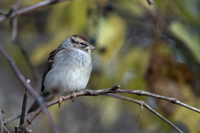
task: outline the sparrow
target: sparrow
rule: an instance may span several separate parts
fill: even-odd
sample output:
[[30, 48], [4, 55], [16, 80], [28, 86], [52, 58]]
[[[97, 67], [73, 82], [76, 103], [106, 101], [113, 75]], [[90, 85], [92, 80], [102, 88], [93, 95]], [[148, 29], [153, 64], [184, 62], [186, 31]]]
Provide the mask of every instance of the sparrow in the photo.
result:
[[[41, 96], [43, 102], [50, 100], [55, 94], [56, 93], [58, 94], [59, 98], [65, 98], [62, 96], [64, 96], [70, 93], [73, 93], [75, 98], [75, 92], [81, 91], [81, 90], [85, 89], [88, 83], [92, 69], [91, 50], [95, 49], [95, 48], [90, 42], [88, 38], [84, 35], [79, 34], [77, 35], [73, 35], [70, 37], [66, 39], [54, 50], [49, 54], [47, 65], [43, 74], [41, 86], [41, 91], [40, 98]], [[30, 113], [35, 111], [40, 107], [39, 103], [35, 100], [35, 101], [28, 111], [27, 113]]]

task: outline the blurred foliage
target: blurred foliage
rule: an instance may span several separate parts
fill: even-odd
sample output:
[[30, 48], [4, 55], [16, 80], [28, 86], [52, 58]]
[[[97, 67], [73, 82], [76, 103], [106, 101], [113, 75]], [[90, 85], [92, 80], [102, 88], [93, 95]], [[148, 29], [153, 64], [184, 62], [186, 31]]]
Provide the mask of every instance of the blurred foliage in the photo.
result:
[[[149, 6], [146, 0], [74, 0], [40, 8], [27, 14], [22, 15], [18, 17], [18, 35], [30, 56], [32, 62], [40, 76], [42, 75], [49, 53], [58, 46], [66, 38], [74, 34], [84, 34], [88, 36], [90, 40], [97, 48], [92, 54], [92, 58], [94, 66], [90, 81], [87, 88], [94, 89], [103, 89], [111, 87], [116, 84], [120, 84], [122, 88], [143, 90], [162, 95], [176, 98], [185, 103], [195, 107], [200, 108], [199, 102], [200, 86], [200, 72], [199, 68], [200, 58], [200, 1], [196, 0], [180, 0], [166, 1], [154, 0], [154, 4]], [[102, 96], [96, 98], [92, 97], [88, 97], [74, 100], [76, 101], [72, 105], [70, 101], [59, 109], [55, 106], [51, 107], [50, 111], [60, 129], [64, 132], [117, 132], [143, 132], [147, 133], [154, 132], [173, 132], [172, 128], [159, 118], [147, 110], [143, 110], [140, 122], [140, 126], [136, 127], [137, 118], [140, 110], [140, 106], [131, 103]], [[174, 123], [185, 132], [195, 133], [200, 132], [199, 125], [200, 117], [197, 113], [187, 109], [162, 100], [131, 95], [125, 95], [133, 98], [143, 100], [153, 108], [163, 115], [173, 123]], [[23, 92], [23, 88], [18, 81], [3, 57], [0, 56], [1, 63], [0, 66], [0, 106], [6, 113], [6, 119], [20, 112]], [[17, 45], [12, 45], [9, 25], [9, 21], [0, 23], [0, 43], [15, 60], [17, 65], [27, 78], [31, 78], [31, 83], [39, 92], [40, 88], [39, 83], [34, 80], [31, 70], [28, 66], [25, 58]], [[35, 120], [31, 128], [35, 132], [51, 132], [45, 114]], [[0, 10], [7, 12], [15, 1], [0, 1]], [[20, 8], [27, 7], [39, 2], [41, 0], [21, 1]], [[18, 125], [18, 121], [14, 121], [7, 125], [9, 129], [13, 129], [14, 125]], [[28, 107], [33, 101], [28, 101]], [[17, 99], [13, 102], [13, 98]]]
[[199, 35], [196, 33], [191, 33], [190, 29], [189, 28], [187, 32], [187, 27], [182, 24], [182, 23], [174, 21], [170, 26], [170, 30], [174, 33], [174, 35], [185, 43], [189, 49], [194, 55], [194, 56], [199, 63], [200, 61], [200, 54], [199, 49], [200, 51], [200, 44], [199, 46], [200, 42]]

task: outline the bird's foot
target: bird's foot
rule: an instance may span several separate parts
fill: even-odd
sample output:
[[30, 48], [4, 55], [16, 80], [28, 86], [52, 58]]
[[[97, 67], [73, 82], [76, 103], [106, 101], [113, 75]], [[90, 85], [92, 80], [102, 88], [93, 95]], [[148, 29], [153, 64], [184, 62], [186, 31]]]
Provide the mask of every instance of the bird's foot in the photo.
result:
[[71, 95], [72, 98], [71, 99], [73, 103], [76, 97], [76, 93], [74, 92], [72, 92]]
[[58, 92], [58, 98], [59, 96], [58, 102], [59, 108], [60, 106], [62, 101], [65, 100], [66, 102], [66, 98], [63, 96], [61, 96]]

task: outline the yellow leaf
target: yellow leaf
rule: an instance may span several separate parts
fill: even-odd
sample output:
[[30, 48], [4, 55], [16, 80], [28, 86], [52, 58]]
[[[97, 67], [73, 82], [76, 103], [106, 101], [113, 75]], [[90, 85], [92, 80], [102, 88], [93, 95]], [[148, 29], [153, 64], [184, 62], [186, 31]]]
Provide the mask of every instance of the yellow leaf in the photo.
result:
[[106, 48], [106, 52], [102, 55], [104, 60], [106, 62], [110, 60], [110, 59], [114, 53], [113, 52], [118, 49], [118, 47], [124, 46], [123, 45], [124, 36], [125, 30], [125, 25], [124, 21], [120, 17], [115, 14], [111, 14], [106, 18], [100, 18], [99, 27], [99, 34], [97, 42], [99, 48], [100, 47], [104, 47]]
[[89, 5], [94, 1], [88, 0], [77, 0], [73, 1], [67, 2], [63, 4], [59, 4], [53, 7], [54, 8], [51, 16], [48, 21], [49, 23], [47, 29], [49, 29], [50, 32], [55, 32], [56, 29], [58, 31], [65, 28], [66, 32], [70, 32], [72, 34], [76, 34], [82, 32], [86, 26], [86, 25], [88, 18], [88, 9]]

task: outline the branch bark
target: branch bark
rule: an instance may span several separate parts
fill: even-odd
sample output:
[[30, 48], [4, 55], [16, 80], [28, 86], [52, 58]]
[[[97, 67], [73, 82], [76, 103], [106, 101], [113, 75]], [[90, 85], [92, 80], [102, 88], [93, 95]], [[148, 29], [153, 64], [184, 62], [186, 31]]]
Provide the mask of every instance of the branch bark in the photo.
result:
[[47, 1], [43, 1], [31, 6], [21, 9], [15, 12], [10, 14], [11, 15], [5, 15], [7, 16], [0, 17], [0, 22], [2, 22], [9, 19], [13, 18], [20, 15], [28, 13], [41, 7], [47, 6], [53, 4], [60, 3], [58, 2], [70, 1], [68, 0], [45, 0]]
[[[184, 133], [182, 131], [169, 121], [153, 109], [143, 101], [141, 101], [126, 97], [114, 94], [110, 94], [113, 93], [121, 93], [136, 94], [140, 96], [144, 95], [145, 96], [150, 96], [156, 98], [162, 99], [168, 101], [169, 101], [175, 104], [180, 103], [177, 105], [182, 105], [180, 106], [186, 107], [190, 109], [199, 113], [200, 111], [200, 110], [185, 104], [177, 100], [174, 98], [167, 97], [151, 93], [143, 91], [137, 90], [133, 90], [117, 89], [112, 89], [116, 87], [112, 87], [112, 88], [100, 90], [92, 90], [86, 89], [76, 93], [76, 97], [85, 96], [96, 96], [103, 95], [111, 97], [128, 101], [136, 103], [143, 107], [144, 107], [159, 117], [167, 123], [177, 131], [180, 133]], [[20, 127], [23, 130], [25, 130], [28, 126], [42, 111], [42, 109], [40, 107], [27, 121], [23, 123]], [[60, 102], [59, 101], [58, 99], [50, 102], [46, 103], [46, 107], [49, 107]], [[73, 96], [72, 95], [68, 95], [64, 97], [67, 100], [73, 98]], [[61, 103], [64, 99], [60, 101]], [[172, 102], [172, 101], [176, 101], [177, 102]], [[186, 105], [186, 106], [182, 106], [184, 105]]]

